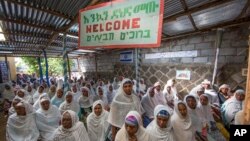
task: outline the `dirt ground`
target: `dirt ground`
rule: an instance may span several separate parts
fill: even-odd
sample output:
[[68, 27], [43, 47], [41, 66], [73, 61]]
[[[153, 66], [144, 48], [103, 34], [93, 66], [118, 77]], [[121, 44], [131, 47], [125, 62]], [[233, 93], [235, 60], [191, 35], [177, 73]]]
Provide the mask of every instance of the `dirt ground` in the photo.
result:
[[0, 112], [0, 141], [5, 141], [6, 132], [5, 128], [6, 130], [6, 125], [7, 119], [5, 118], [4, 117], [2, 112]]

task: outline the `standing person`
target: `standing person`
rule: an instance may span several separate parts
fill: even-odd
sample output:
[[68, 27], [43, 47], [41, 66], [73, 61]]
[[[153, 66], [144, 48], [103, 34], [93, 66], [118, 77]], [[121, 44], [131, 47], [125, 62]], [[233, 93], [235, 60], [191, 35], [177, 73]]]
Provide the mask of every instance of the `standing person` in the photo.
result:
[[110, 109], [108, 102], [107, 96], [104, 94], [104, 90], [103, 87], [98, 86], [96, 90], [97, 90], [96, 94], [97, 93], [95, 97], [94, 96], [93, 101], [102, 100], [103, 101], [103, 105], [105, 110], [109, 111]]
[[59, 121], [60, 123], [61, 116], [60, 112], [56, 106], [52, 105], [50, 101], [48, 95], [46, 98], [46, 96], [39, 99], [40, 108], [36, 111], [36, 121], [37, 127], [40, 133], [40, 137], [41, 141], [52, 141], [53, 135], [53, 134], [58, 126], [59, 126]]
[[140, 90], [144, 95], [146, 93], [147, 87], [145, 83], [143, 78], [141, 78], [140, 81], [139, 86]]
[[112, 104], [113, 98], [114, 98], [116, 93], [115, 90], [114, 90], [112, 85], [110, 84], [109, 83], [108, 89], [106, 94], [109, 106], [110, 106], [111, 102]]
[[245, 91], [241, 89], [239, 89], [235, 91], [234, 96], [229, 99], [225, 102], [223, 104], [221, 107], [221, 112], [223, 121], [227, 128], [228, 128], [231, 126], [229, 125], [234, 123], [235, 115], [235, 114], [241, 110], [242, 110], [243, 104], [243, 102], [245, 98]]
[[175, 141], [173, 130], [171, 123], [171, 114], [168, 107], [163, 105], [157, 105], [154, 110], [154, 120], [147, 126], [146, 131], [157, 138], [157, 141]]
[[133, 87], [132, 82], [130, 79], [123, 79], [123, 80], [111, 104], [110, 109], [110, 113], [108, 118], [108, 122], [112, 125], [112, 140], [114, 141], [117, 131], [121, 128], [124, 123], [124, 120], [123, 120], [127, 113], [132, 110], [138, 111], [138, 112], [141, 116], [144, 112], [144, 110], [141, 105], [139, 99], [133, 92], [132, 87]]
[[80, 104], [81, 118], [84, 118], [88, 116], [91, 112], [93, 101], [92, 95], [90, 94], [90, 90], [86, 87], [81, 87], [80, 91], [81, 91], [82, 94], [81, 95], [78, 100], [79, 106]]
[[109, 124], [107, 121], [108, 115], [109, 114], [104, 108], [103, 102], [102, 100], [98, 100], [94, 102], [92, 108], [92, 112], [87, 118], [87, 125], [88, 133], [90, 140], [91, 141], [105, 141], [105, 133], [107, 133], [107, 131]]
[[219, 89], [218, 93], [219, 103], [221, 105], [228, 99], [231, 97], [230, 93], [230, 89], [229, 85], [225, 84], [224, 84], [220, 86]]
[[145, 114], [143, 118], [143, 123], [144, 127], [147, 127], [148, 123], [149, 125], [150, 123], [154, 118], [154, 111], [155, 107], [160, 103], [157, 103], [156, 99], [154, 97], [155, 95], [154, 91], [154, 87], [150, 87], [150, 89], [149, 87], [146, 93], [142, 98], [141, 103], [142, 106], [145, 110]]
[[9, 141], [37, 141], [39, 136], [39, 132], [36, 125], [35, 120], [33, 107], [29, 103], [22, 101], [21, 101], [14, 106], [15, 112], [15, 113], [11, 115], [8, 119], [6, 127], [6, 140]]
[[74, 83], [73, 85], [72, 83], [71, 92], [73, 92], [73, 100], [76, 102], [78, 102], [78, 100], [81, 95], [81, 91], [78, 91], [78, 89], [76, 83]]
[[171, 116], [171, 121], [173, 128], [175, 137], [175, 141], [184, 141], [182, 140], [189, 141], [195, 141], [195, 130], [193, 125], [192, 122], [191, 118], [188, 113], [186, 104], [184, 102], [180, 101], [178, 101], [175, 105], [174, 109], [174, 113], [172, 117]]
[[68, 110], [62, 114], [61, 123], [62, 123], [56, 130], [53, 135], [53, 141], [90, 141], [86, 130], [85, 127], [82, 122], [80, 122], [77, 115], [74, 111]]
[[205, 93], [211, 96], [211, 98], [212, 98], [210, 102], [212, 103], [210, 104], [219, 104], [219, 100], [217, 92], [212, 88], [211, 82], [206, 79], [202, 82], [202, 87], [206, 88], [205, 89]]
[[146, 132], [144, 127], [142, 125], [141, 117], [139, 113], [136, 111], [131, 111], [126, 115], [125, 120], [125, 122], [121, 129], [118, 132], [115, 138], [115, 141], [156, 141], [156, 138], [150, 134]]
[[119, 81], [117, 77], [114, 77], [112, 85], [115, 91], [116, 90], [118, 89], [120, 85]]
[[160, 103], [162, 105], [166, 105], [166, 101], [161, 90], [161, 86], [160, 82], [156, 82], [154, 85], [155, 89], [155, 97], [157, 101], [157, 103]]

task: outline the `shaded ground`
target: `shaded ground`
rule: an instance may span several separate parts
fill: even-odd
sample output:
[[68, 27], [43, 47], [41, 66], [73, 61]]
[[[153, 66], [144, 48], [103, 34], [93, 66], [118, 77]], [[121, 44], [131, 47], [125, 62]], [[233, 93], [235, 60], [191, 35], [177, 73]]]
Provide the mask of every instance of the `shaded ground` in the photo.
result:
[[6, 125], [7, 119], [5, 118], [4, 117], [2, 112], [0, 112], [0, 141], [5, 141], [6, 132], [5, 128], [6, 130]]

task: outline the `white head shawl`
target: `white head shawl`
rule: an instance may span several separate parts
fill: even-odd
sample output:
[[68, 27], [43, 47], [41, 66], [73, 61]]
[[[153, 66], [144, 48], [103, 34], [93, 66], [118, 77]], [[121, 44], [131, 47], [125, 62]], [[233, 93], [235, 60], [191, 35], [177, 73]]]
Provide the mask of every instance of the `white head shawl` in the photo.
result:
[[[125, 119], [130, 116], [131, 116], [135, 117], [138, 123], [138, 127], [139, 125], [137, 132], [136, 131], [135, 135], [137, 139], [137, 141], [156, 141], [155, 137], [154, 137], [145, 131], [145, 130], [142, 125], [142, 122], [140, 114], [136, 111], [131, 111], [126, 115]], [[126, 130], [125, 125], [123, 125], [121, 129], [120, 129], [116, 135], [116, 136], [115, 140], [118, 141], [128, 141], [129, 139], [129, 137]]]
[[208, 95], [207, 94], [203, 94], [199, 97], [203, 96], [207, 98], [208, 100], [208, 104], [206, 105], [202, 105], [200, 101], [198, 103], [198, 107], [197, 105], [198, 111], [198, 113], [197, 113], [203, 123], [208, 123], [206, 124], [210, 125], [210, 121], [214, 121], [214, 119], [211, 111], [212, 111], [211, 107], [209, 103], [209, 99], [210, 100]]
[[175, 103], [174, 112], [173, 116], [171, 118], [171, 123], [173, 127], [175, 136], [176, 137], [176, 141], [182, 141], [183, 139], [191, 141], [195, 140], [194, 137], [194, 131], [191, 118], [190, 117], [188, 111], [186, 117], [183, 117], [180, 112], [178, 108], [178, 105], [181, 104], [185, 105], [185, 106], [187, 110], [187, 107], [185, 103], [181, 101], [179, 101]]
[[53, 141], [90, 141], [86, 130], [82, 122], [80, 122], [78, 117], [76, 113], [74, 111], [68, 110], [63, 113], [62, 117], [63, 119], [64, 114], [69, 113], [71, 117], [72, 121], [72, 127], [68, 129], [64, 128], [62, 125], [57, 128], [55, 132], [53, 137]]
[[[98, 100], [94, 102], [92, 108], [92, 112], [87, 118], [87, 126], [89, 137], [91, 141], [103, 141], [105, 136], [105, 132], [107, 131], [109, 124], [107, 121], [108, 116], [108, 112], [104, 110], [104, 106], [102, 100]], [[94, 112], [94, 108], [99, 104], [100, 104], [102, 108], [102, 112], [101, 115], [97, 116], [96, 115]]]
[[131, 80], [126, 78], [124, 78], [118, 90], [116, 95], [113, 100], [110, 107], [110, 113], [108, 118], [108, 122], [112, 125], [121, 128], [124, 123], [124, 119], [123, 119], [129, 111], [133, 110], [137, 111], [142, 115], [144, 112], [144, 110], [141, 105], [140, 102], [139, 98], [134, 94], [133, 93], [129, 95], [126, 94], [123, 89], [123, 85], [128, 82], [132, 84]]
[[[79, 103], [74, 102], [73, 97], [73, 95], [71, 91], [68, 91], [65, 96], [65, 100], [59, 107], [60, 112], [62, 113], [66, 111], [67, 110], [71, 110], [77, 113], [79, 113], [80, 109]], [[70, 95], [72, 96], [72, 100], [71, 103], [68, 103], [66, 99], [66, 98], [69, 94]]]
[[[84, 108], [88, 108], [92, 106], [93, 102], [93, 99], [90, 93], [90, 90], [86, 87], [81, 87], [80, 92], [81, 90], [81, 95], [78, 100], [80, 107]], [[82, 94], [82, 90], [84, 89], [88, 92], [88, 96], [87, 97]]]
[[154, 110], [157, 105], [161, 103], [158, 103], [156, 99], [154, 98], [155, 94], [152, 98], [149, 93], [150, 93], [150, 92], [153, 88], [154, 87], [150, 87], [150, 89], [149, 87], [145, 95], [142, 97], [141, 104], [145, 111], [146, 116], [150, 118], [154, 118]]
[[[157, 138], [158, 140], [163, 141], [175, 141], [173, 133], [173, 131], [171, 123], [171, 116], [170, 116], [171, 114], [168, 107], [167, 107], [163, 105], [157, 105], [154, 110], [154, 117], [155, 119], [147, 126], [146, 131]], [[157, 116], [160, 111], [161, 111], [164, 110], [168, 112], [169, 114], [169, 118], [167, 124], [167, 128], [160, 128], [158, 124], [157, 123]]]
[[17, 113], [11, 115], [8, 119], [6, 129], [6, 139], [9, 140], [22, 141], [26, 140], [33, 141], [37, 141], [37, 140], [39, 136], [39, 132], [36, 126], [35, 120], [34, 117], [34, 111], [32, 105], [24, 101], [20, 101], [17, 105], [25, 108], [26, 114], [27, 115], [23, 116], [17, 115]]
[[48, 97], [49, 99], [49, 95], [46, 93], [42, 93], [44, 94], [41, 94], [37, 100], [36, 102], [35, 100], [35, 104], [34, 102], [33, 107], [35, 111], [39, 109], [40, 107], [40, 99], [44, 97]]
[[[31, 97], [27, 92], [27, 91], [23, 89], [19, 89], [21, 90], [18, 90], [16, 94], [18, 95], [19, 92], [25, 93], [24, 94], [23, 98], [22, 96], [21, 98], [25, 101], [29, 103], [31, 103]], [[19, 97], [20, 97], [20, 96], [19, 95]]]

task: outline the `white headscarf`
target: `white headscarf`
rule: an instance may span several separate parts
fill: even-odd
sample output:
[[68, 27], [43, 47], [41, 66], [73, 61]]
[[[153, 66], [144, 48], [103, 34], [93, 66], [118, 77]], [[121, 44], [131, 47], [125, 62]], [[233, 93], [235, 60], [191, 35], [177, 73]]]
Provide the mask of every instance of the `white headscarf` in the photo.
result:
[[[159, 91], [158, 92], [155, 88], [155, 96], [154, 96], [157, 101], [157, 103], [159, 103], [163, 105], [166, 105], [166, 99], [165, 99], [161, 90]], [[160, 82], [156, 82], [154, 85], [154, 87], [159, 86], [160, 86]]]
[[[125, 119], [130, 116], [131, 116], [135, 117], [138, 123], [138, 129], [136, 133], [135, 134], [135, 135], [137, 139], [137, 141], [156, 141], [156, 138], [154, 137], [150, 134], [146, 132], [142, 125], [142, 122], [140, 114], [136, 111], [131, 111], [126, 115]], [[121, 129], [120, 129], [116, 135], [115, 141], [128, 141], [129, 139], [129, 137], [126, 130], [125, 125], [123, 125]]]
[[33, 101], [31, 96], [28, 94], [26, 90], [22, 89], [21, 89], [19, 90], [18, 90], [16, 94], [18, 95], [19, 92], [25, 93], [24, 94], [23, 98], [22, 96], [21, 98], [25, 101], [29, 103], [33, 103], [31, 102]]
[[[103, 87], [99, 86], [98, 86], [96, 90], [96, 96], [94, 97], [94, 101], [98, 100], [102, 100], [103, 102], [104, 107], [108, 106], [108, 100], [104, 90]], [[101, 94], [103, 95], [99, 95], [99, 89], [101, 89], [103, 93]]]
[[212, 116], [212, 111], [211, 107], [209, 103], [209, 96], [207, 94], [203, 94], [199, 97], [204, 96], [208, 99], [208, 105], [202, 105], [200, 101], [199, 101], [197, 106], [198, 110], [198, 118], [199, 116], [202, 122], [203, 123], [207, 123], [209, 126], [210, 122], [210, 121], [214, 121], [213, 114]]
[[[147, 126], [146, 131], [157, 138], [158, 141], [175, 141], [175, 140], [172, 127], [171, 122], [171, 116], [170, 116], [171, 114], [168, 107], [167, 107], [163, 105], [157, 105], [154, 110], [154, 117], [155, 119]], [[164, 110], [168, 112], [169, 114], [169, 118], [167, 123], [167, 127], [165, 128], [160, 128], [158, 124], [157, 123], [157, 116], [160, 111], [161, 111]]]
[[90, 90], [86, 87], [81, 87], [80, 92], [81, 90], [81, 94], [83, 89], [84, 89], [88, 91], [88, 96], [87, 97], [82, 94], [81, 95], [78, 100], [78, 102], [80, 106], [80, 107], [84, 108], [88, 108], [91, 107], [93, 103], [93, 99], [90, 93]]
[[150, 93], [150, 92], [153, 88], [154, 87], [150, 87], [150, 89], [149, 87], [145, 95], [142, 97], [141, 104], [145, 111], [146, 116], [150, 118], [154, 118], [154, 110], [157, 105], [160, 104], [160, 102], [159, 104], [155, 98], [154, 99], [155, 95], [152, 97], [151, 97], [149, 93]]
[[22, 101], [17, 104], [17, 106], [25, 107], [26, 115], [24, 116], [17, 115], [17, 113], [12, 114], [8, 119], [6, 129], [6, 140], [11, 141], [37, 141], [37, 140], [39, 136], [39, 132], [36, 125], [34, 115], [34, 111], [32, 105], [24, 101]]
[[[37, 127], [40, 133], [42, 140], [51, 141], [53, 136], [53, 134], [56, 129], [59, 125], [60, 120], [61, 116], [61, 115], [57, 107], [51, 104], [49, 97], [47, 96], [48, 97], [43, 97], [40, 99], [39, 100], [40, 107], [36, 112], [36, 121]], [[44, 101], [49, 101], [50, 103], [49, 109], [48, 110], [44, 110], [41, 105], [41, 101], [42, 103]]]
[[123, 119], [129, 111], [133, 110], [137, 111], [142, 115], [144, 112], [144, 110], [141, 105], [139, 98], [134, 94], [128, 95], [124, 92], [123, 87], [124, 84], [128, 82], [132, 84], [131, 80], [124, 78], [119, 88], [115, 97], [114, 98], [112, 103], [111, 104], [110, 113], [108, 118], [108, 122], [112, 125], [121, 128], [124, 123], [124, 119]]
[[244, 90], [237, 90], [234, 95], [234, 96], [227, 100], [222, 104], [221, 109], [222, 118], [224, 122], [224, 124], [229, 125], [227, 124], [234, 123], [235, 114], [239, 111], [243, 109], [243, 101], [238, 101], [236, 98], [236, 94], [245, 94]]
[[35, 104], [34, 102], [33, 107], [35, 111], [39, 109], [40, 107], [40, 99], [44, 97], [48, 97], [49, 99], [49, 95], [46, 93], [42, 93], [44, 94], [41, 94], [37, 100], [36, 102], [35, 100]]
[[[74, 102], [72, 92], [68, 91], [65, 96], [65, 100], [59, 107], [60, 112], [62, 113], [66, 111], [67, 110], [71, 110], [77, 113], [79, 113], [80, 109], [79, 103]], [[71, 103], [68, 103], [66, 100], [67, 95], [72, 95], [72, 99]]]
[[57, 128], [55, 132], [53, 137], [53, 141], [90, 141], [86, 130], [82, 122], [80, 122], [77, 115], [74, 111], [68, 110], [64, 112], [62, 116], [63, 117], [65, 113], [69, 113], [71, 117], [72, 121], [72, 127], [68, 129], [64, 128], [62, 125]]
[[189, 141], [194, 141], [195, 139], [195, 132], [194, 127], [193, 127], [191, 118], [187, 112], [187, 116], [185, 117], [182, 116], [178, 108], [178, 104], [182, 103], [183, 104], [185, 105], [186, 109], [188, 108], [184, 102], [180, 101], [177, 101], [175, 105], [174, 112], [173, 116], [171, 118], [171, 122], [174, 130], [174, 134], [176, 138], [175, 141], [184, 141], [182, 140]]
[[43, 89], [43, 92], [39, 93], [39, 91], [40, 87], [41, 87], [45, 88], [42, 86], [39, 86], [37, 90], [33, 96], [33, 102], [35, 103], [38, 99], [40, 95], [45, 91]]
[[[100, 100], [98, 100], [94, 102], [92, 108], [92, 113], [89, 114], [87, 118], [87, 126], [89, 137], [91, 141], [104, 141], [105, 136], [105, 132], [107, 131], [109, 124], [107, 121], [108, 115], [109, 114], [108, 112], [104, 110], [104, 106], [102, 101]], [[102, 108], [102, 112], [101, 115], [97, 116], [96, 115], [94, 112], [94, 108], [99, 104], [100, 104]]]
[[10, 85], [9, 84], [10, 90], [4, 89], [3, 93], [2, 94], [3, 99], [9, 99], [7, 100], [12, 101], [15, 96], [14, 90], [12, 86]]

